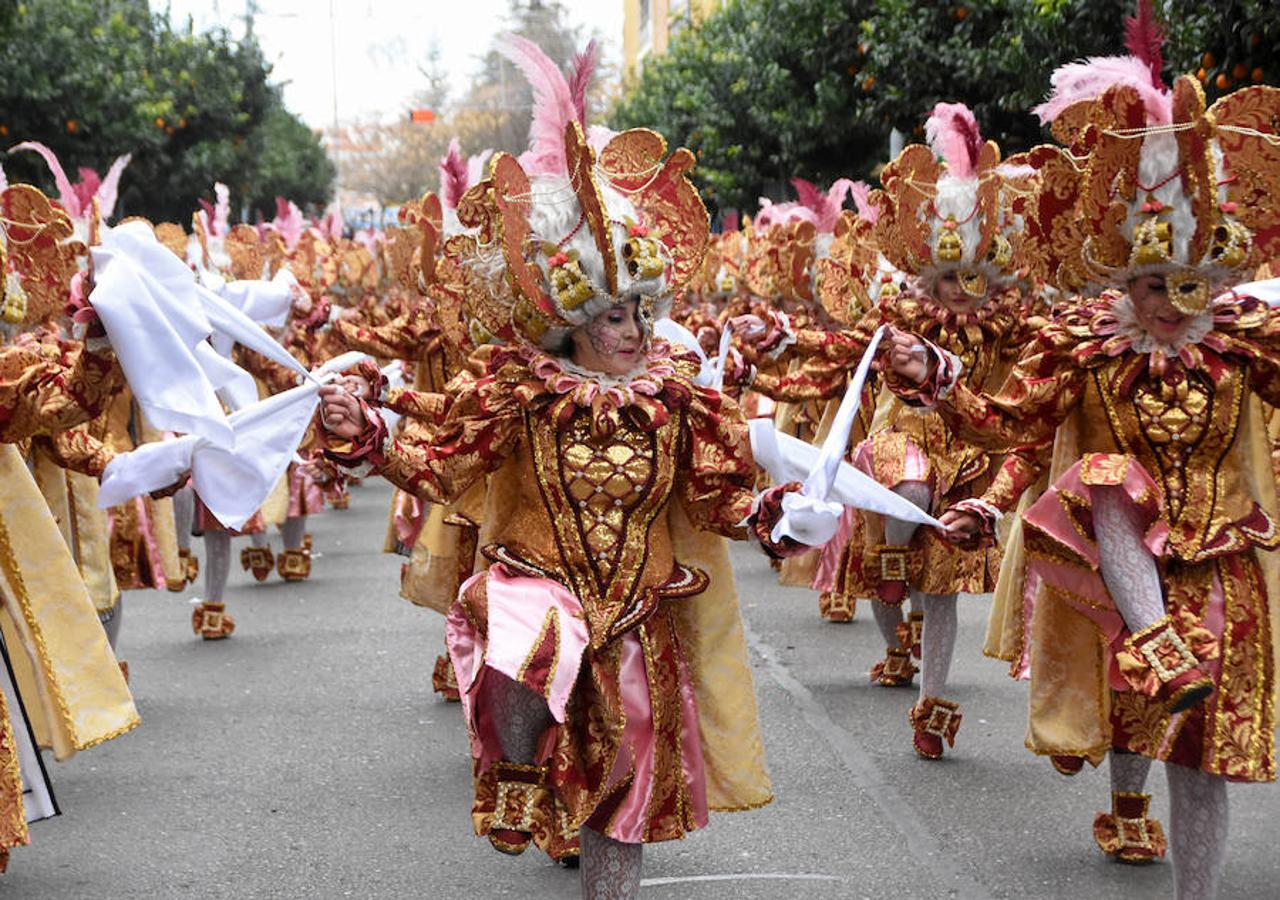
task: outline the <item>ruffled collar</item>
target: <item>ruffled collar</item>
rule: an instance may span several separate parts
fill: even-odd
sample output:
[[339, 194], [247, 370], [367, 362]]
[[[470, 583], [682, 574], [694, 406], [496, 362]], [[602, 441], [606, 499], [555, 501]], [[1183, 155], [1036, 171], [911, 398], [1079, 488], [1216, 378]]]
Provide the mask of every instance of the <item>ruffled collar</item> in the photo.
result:
[[1164, 373], [1172, 361], [1176, 360], [1188, 369], [1203, 368], [1205, 348], [1221, 355], [1229, 349], [1228, 339], [1218, 328], [1239, 324], [1242, 309], [1234, 296], [1229, 294], [1192, 318], [1182, 333], [1174, 341], [1164, 341], [1149, 333], [1138, 320], [1132, 300], [1125, 292], [1107, 291], [1095, 301], [1087, 322], [1088, 335], [1095, 338], [1080, 348], [1088, 354], [1099, 353], [1109, 358], [1129, 353], [1147, 356], [1150, 370], [1157, 375]]
[[983, 343], [988, 337], [1001, 338], [1010, 332], [1017, 320], [1014, 300], [1021, 300], [1017, 290], [999, 290], [979, 304], [963, 311], [952, 310], [930, 295], [917, 290], [898, 300], [898, 307], [910, 318], [915, 319], [914, 325], [932, 339], [963, 335], [972, 344]]
[[691, 394], [691, 384], [679, 375], [667, 343], [654, 341], [641, 365], [628, 374], [616, 377], [584, 369], [568, 360], [534, 348], [524, 348], [517, 352], [529, 374], [516, 388], [516, 396], [526, 408], [548, 406], [547, 412], [558, 427], [567, 427], [579, 411], [590, 411], [592, 433], [599, 435], [615, 433], [625, 415], [647, 431], [666, 423], [671, 410], [683, 404]]

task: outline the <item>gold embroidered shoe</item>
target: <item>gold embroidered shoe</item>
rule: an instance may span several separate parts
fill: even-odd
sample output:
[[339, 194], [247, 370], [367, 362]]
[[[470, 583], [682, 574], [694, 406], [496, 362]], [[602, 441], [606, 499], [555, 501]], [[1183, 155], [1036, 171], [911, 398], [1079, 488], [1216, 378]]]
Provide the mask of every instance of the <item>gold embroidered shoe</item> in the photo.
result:
[[282, 551], [277, 561], [277, 571], [281, 578], [289, 582], [305, 581], [311, 573], [311, 560], [310, 553], [305, 549]]
[[954, 740], [962, 719], [957, 703], [936, 697], [925, 697], [913, 705], [909, 713], [909, 719], [913, 727], [913, 746], [920, 757], [928, 759], [938, 759], [942, 757], [944, 739], [948, 747], [954, 747]]
[[919, 660], [922, 655], [922, 639], [924, 619], [924, 612], [910, 612], [906, 621], [899, 624], [896, 629], [898, 637], [903, 647], [909, 651], [911, 656]]
[[432, 684], [434, 692], [438, 694], [445, 700], [451, 702], [460, 702], [460, 693], [451, 661], [447, 654], [442, 654], [436, 659], [432, 675]]
[[1164, 857], [1167, 845], [1161, 824], [1148, 816], [1150, 795], [1140, 793], [1120, 792], [1112, 791], [1112, 813], [1100, 812], [1096, 817], [1093, 828], [1095, 839], [1101, 851], [1120, 862], [1128, 864], [1145, 864]]
[[511, 855], [520, 855], [529, 845], [534, 824], [533, 815], [547, 775], [547, 767], [499, 761], [493, 765], [497, 785], [495, 809], [488, 833], [491, 844], [499, 851]]
[[918, 670], [912, 662], [908, 651], [900, 648], [888, 648], [885, 658], [874, 665], [870, 673], [871, 681], [881, 686], [899, 687], [911, 685], [914, 677]]
[[1177, 617], [1167, 616], [1125, 639], [1123, 650], [1117, 653], [1116, 661], [1122, 675], [1139, 692], [1165, 700], [1171, 713], [1184, 711], [1205, 700], [1215, 689], [1213, 679], [1202, 669], [1202, 663], [1218, 656], [1218, 644], [1212, 634], [1189, 615], [1184, 613]]
[[192, 615], [192, 626], [194, 633], [206, 640], [218, 640], [228, 637], [233, 633], [235, 626], [234, 619], [225, 613], [223, 602], [200, 602], [194, 607]]
[[269, 575], [277, 562], [269, 546], [267, 547], [249, 547], [242, 549], [241, 556], [242, 568], [246, 571], [251, 571], [256, 581], [263, 582]]

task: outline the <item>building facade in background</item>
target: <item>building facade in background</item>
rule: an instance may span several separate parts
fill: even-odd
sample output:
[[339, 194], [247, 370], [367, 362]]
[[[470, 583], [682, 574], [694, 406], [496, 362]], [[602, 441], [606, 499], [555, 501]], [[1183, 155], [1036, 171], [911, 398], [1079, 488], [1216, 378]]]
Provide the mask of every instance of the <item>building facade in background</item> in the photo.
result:
[[638, 74], [648, 56], [666, 52], [672, 38], [683, 29], [696, 25], [719, 6], [723, 0], [623, 0], [624, 14], [623, 52], [624, 70], [628, 77]]

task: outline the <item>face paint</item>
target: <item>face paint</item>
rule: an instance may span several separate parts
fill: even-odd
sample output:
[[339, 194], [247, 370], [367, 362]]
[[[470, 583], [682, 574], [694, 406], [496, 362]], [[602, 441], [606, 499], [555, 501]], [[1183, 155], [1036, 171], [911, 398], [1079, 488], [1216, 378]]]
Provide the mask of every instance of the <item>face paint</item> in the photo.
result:
[[575, 340], [574, 360], [587, 368], [615, 376], [619, 376], [633, 370], [640, 359], [644, 333], [637, 319], [636, 300], [620, 303], [602, 312], [581, 328]]
[[604, 311], [589, 322], [584, 329], [589, 342], [596, 353], [603, 355], [612, 355], [624, 350], [629, 351], [634, 350], [638, 344], [639, 327], [635, 319], [634, 306], [630, 303], [622, 303]]

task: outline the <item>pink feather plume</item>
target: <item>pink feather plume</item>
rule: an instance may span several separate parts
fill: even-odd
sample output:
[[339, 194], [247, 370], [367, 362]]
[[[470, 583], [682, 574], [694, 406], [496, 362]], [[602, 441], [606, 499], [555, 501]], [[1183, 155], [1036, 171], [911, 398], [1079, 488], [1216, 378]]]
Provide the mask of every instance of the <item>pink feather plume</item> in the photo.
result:
[[570, 121], [580, 121], [569, 84], [561, 70], [536, 44], [522, 37], [511, 35], [499, 44], [499, 52], [520, 69], [533, 90], [533, 109], [529, 150], [519, 159], [528, 174], [544, 174], [563, 175], [568, 172], [564, 151], [564, 131]]
[[455, 136], [450, 142], [447, 153], [442, 159], [439, 165], [441, 176], [441, 197], [446, 208], [455, 210], [470, 184], [470, 175], [468, 165], [462, 154], [459, 141]]
[[587, 115], [586, 105], [589, 82], [599, 62], [599, 48], [596, 40], [592, 39], [583, 51], [575, 55], [572, 64], [572, 73], [569, 84], [573, 104], [579, 121], [585, 126]]
[[1162, 49], [1164, 41], [1164, 34], [1154, 15], [1151, 0], [1138, 0], [1134, 17], [1125, 18], [1125, 46], [1133, 56], [1140, 60], [1148, 67], [1152, 86], [1157, 89], [1165, 88], [1162, 73], [1163, 64]]
[[820, 234], [833, 232], [843, 206], [844, 199], [853, 186], [853, 182], [847, 179], [837, 179], [825, 193], [812, 183], [796, 176], [792, 181], [800, 204], [812, 213], [812, 220]]
[[930, 148], [946, 162], [950, 175], [960, 178], [976, 177], [978, 156], [983, 145], [983, 141], [978, 124], [971, 110], [964, 104], [937, 103], [925, 125], [926, 140]]
[[229, 187], [218, 181], [214, 186], [215, 202], [212, 225], [214, 229], [213, 234], [224, 235], [229, 232], [230, 207], [230, 200]]
[[878, 220], [880, 209], [870, 202], [871, 186], [865, 182], [859, 181], [851, 185], [850, 192], [854, 204], [860, 217], [873, 224]]
[[722, 225], [722, 233], [728, 233], [738, 231], [740, 227], [740, 213], [736, 210], [730, 210], [723, 216]]
[[1051, 77], [1052, 92], [1047, 100], [1032, 110], [1039, 118], [1042, 124], [1049, 124], [1063, 111], [1077, 102], [1098, 99], [1113, 85], [1122, 84], [1133, 87], [1141, 97], [1147, 114], [1148, 124], [1169, 124], [1172, 119], [1172, 93], [1162, 85], [1153, 87], [1149, 64], [1134, 56], [1118, 57], [1097, 57], [1059, 67]]
[[113, 215], [117, 201], [121, 176], [131, 160], [131, 154], [125, 154], [115, 159], [110, 167], [106, 176], [102, 181], [97, 193], [100, 204], [101, 215], [105, 219]]
[[39, 142], [30, 141], [20, 143], [11, 148], [10, 152], [21, 150], [31, 150], [39, 154], [45, 161], [54, 177], [59, 196], [59, 201], [70, 216], [77, 218], [81, 216], [82, 210], [78, 196], [56, 155], [50, 148]]
[[272, 223], [273, 228], [285, 239], [286, 248], [292, 251], [305, 230], [305, 220], [299, 208], [293, 203], [282, 197], [276, 197], [277, 214]]
[[486, 168], [489, 161], [493, 154], [493, 149], [486, 149], [468, 158], [467, 166], [469, 187], [477, 184], [485, 178], [487, 173]]

